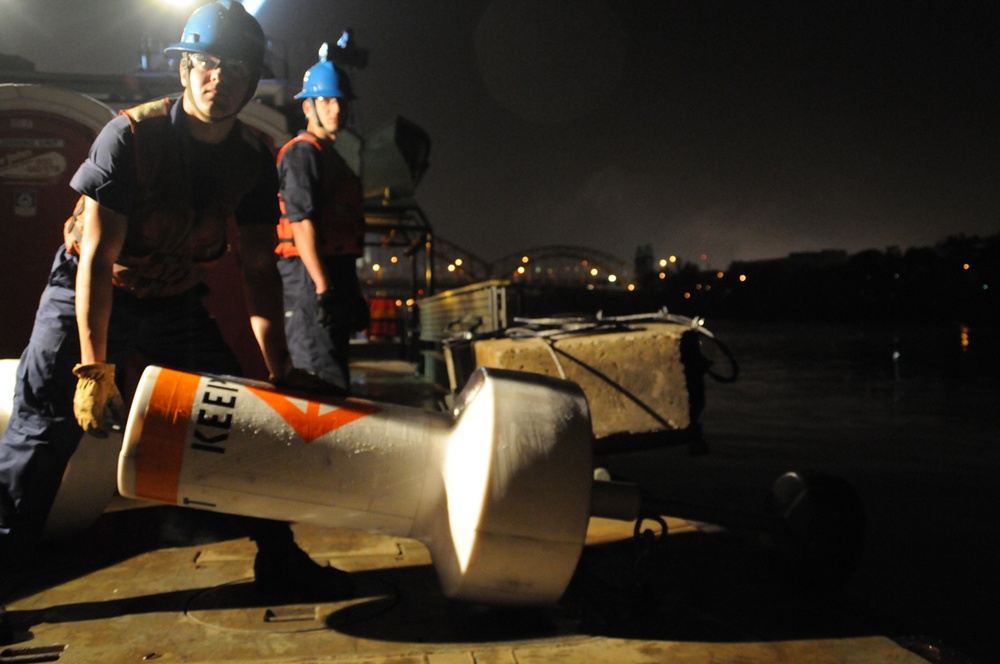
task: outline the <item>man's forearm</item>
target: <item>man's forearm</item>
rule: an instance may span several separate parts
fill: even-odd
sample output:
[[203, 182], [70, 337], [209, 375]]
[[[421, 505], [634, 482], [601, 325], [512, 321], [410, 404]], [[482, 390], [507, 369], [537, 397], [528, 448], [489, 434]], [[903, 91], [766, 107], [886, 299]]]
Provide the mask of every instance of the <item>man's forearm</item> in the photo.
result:
[[318, 251], [315, 227], [312, 221], [307, 218], [297, 222], [291, 223], [292, 232], [296, 248], [302, 261], [314, 283], [316, 294], [321, 294], [327, 290], [329, 286]]
[[80, 253], [76, 284], [76, 317], [80, 341], [81, 363], [88, 364], [106, 361], [108, 330], [112, 307], [113, 287], [112, 283], [113, 267], [123, 245], [127, 221], [124, 216], [102, 207], [93, 199], [86, 198], [84, 212], [84, 230], [80, 245]]
[[244, 289], [250, 320], [251, 328], [260, 348], [266, 365], [272, 376], [283, 376], [287, 371], [290, 364], [284, 327], [284, 313], [281, 280], [276, 268], [272, 266], [272, 270], [258, 269], [251, 273], [244, 271]]

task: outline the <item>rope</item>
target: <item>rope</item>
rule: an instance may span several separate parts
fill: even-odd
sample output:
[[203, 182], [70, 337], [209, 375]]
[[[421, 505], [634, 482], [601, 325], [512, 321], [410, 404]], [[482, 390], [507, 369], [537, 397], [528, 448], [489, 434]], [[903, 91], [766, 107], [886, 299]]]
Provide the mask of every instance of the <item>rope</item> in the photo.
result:
[[482, 323], [481, 318], [467, 316], [450, 324], [447, 331], [453, 334], [459, 332], [460, 340], [475, 340], [506, 337], [513, 339], [540, 339], [546, 342], [546, 347], [561, 378], [566, 379], [567, 375], [554, 346], [556, 341], [575, 336], [590, 335], [639, 330], [644, 326], [654, 324], [670, 324], [686, 326], [711, 340], [725, 356], [730, 366], [729, 375], [720, 374], [706, 367], [706, 373], [719, 382], [734, 382], [738, 374], [737, 363], [732, 353], [705, 325], [705, 319], [701, 317], [690, 317], [670, 313], [663, 307], [659, 312], [618, 316], [604, 316], [601, 311], [594, 316], [539, 317], [535, 318], [513, 317], [515, 325], [493, 332], [475, 333], [475, 329]]

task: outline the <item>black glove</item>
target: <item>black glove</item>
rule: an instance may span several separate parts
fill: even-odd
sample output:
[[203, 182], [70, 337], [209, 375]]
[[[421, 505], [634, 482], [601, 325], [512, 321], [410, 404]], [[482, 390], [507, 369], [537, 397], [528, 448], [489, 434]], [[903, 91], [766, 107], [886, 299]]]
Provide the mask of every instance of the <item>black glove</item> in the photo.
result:
[[328, 382], [305, 370], [292, 367], [280, 378], [273, 375], [269, 376], [269, 381], [277, 388], [286, 390], [301, 394], [308, 394], [343, 397], [348, 396], [347, 391], [332, 383]]
[[316, 322], [322, 327], [327, 329], [333, 327], [344, 314], [343, 307], [337, 294], [332, 286], [322, 293], [316, 296], [317, 303], [316, 318]]

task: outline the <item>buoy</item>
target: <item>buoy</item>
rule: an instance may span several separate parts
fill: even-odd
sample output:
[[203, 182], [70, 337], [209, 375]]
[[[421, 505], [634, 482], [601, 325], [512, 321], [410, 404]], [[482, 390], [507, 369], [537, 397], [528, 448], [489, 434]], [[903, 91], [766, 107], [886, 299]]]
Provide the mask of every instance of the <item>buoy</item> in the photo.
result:
[[181, 372], [153, 366], [144, 371], [134, 397], [119, 459], [118, 486], [123, 496], [215, 511], [362, 530], [417, 539], [427, 544], [445, 596], [457, 599], [504, 605], [541, 605], [557, 601], [569, 583], [583, 548], [590, 511], [593, 477], [591, 424], [586, 397], [575, 383], [539, 375], [495, 369], [478, 369], [457, 399], [452, 414], [354, 399], [318, 399], [275, 390], [270, 384], [244, 379]]

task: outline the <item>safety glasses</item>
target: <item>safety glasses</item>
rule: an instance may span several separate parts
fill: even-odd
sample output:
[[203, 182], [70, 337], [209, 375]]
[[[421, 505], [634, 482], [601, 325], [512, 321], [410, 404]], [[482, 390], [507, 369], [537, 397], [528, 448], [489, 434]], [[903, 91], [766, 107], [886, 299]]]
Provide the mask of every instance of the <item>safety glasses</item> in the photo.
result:
[[206, 54], [198, 53], [188, 53], [188, 61], [192, 68], [202, 72], [208, 72], [221, 67], [229, 74], [245, 79], [250, 78], [250, 67], [244, 62], [239, 60], [229, 59], [223, 60], [218, 57]]

